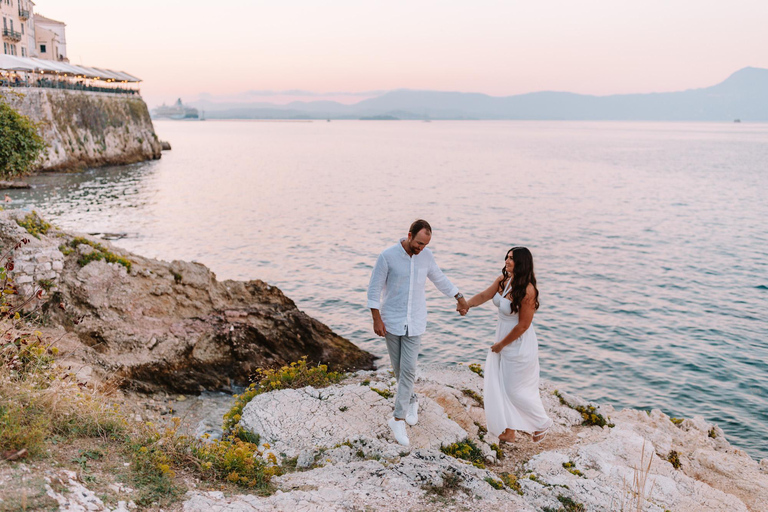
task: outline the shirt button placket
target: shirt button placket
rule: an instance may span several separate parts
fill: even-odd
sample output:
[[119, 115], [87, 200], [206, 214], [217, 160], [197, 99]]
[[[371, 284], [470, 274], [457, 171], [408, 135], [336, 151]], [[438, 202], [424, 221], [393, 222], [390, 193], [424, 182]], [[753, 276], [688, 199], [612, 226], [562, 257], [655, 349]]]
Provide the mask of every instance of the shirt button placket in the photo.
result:
[[412, 295], [413, 289], [414, 259], [412, 255], [409, 259], [410, 268], [409, 287], [408, 300], [407, 307], [406, 330], [406, 334], [408, 334], [407, 329], [408, 325], [411, 325], [411, 321]]

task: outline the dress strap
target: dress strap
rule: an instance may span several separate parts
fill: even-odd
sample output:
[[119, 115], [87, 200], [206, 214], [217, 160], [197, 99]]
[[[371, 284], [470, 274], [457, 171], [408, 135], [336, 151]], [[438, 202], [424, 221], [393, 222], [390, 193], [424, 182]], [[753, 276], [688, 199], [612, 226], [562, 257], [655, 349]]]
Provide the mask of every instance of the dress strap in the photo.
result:
[[501, 297], [506, 297], [507, 293], [510, 291], [512, 282], [512, 277], [511, 275], [508, 282], [507, 282], [501, 295]]

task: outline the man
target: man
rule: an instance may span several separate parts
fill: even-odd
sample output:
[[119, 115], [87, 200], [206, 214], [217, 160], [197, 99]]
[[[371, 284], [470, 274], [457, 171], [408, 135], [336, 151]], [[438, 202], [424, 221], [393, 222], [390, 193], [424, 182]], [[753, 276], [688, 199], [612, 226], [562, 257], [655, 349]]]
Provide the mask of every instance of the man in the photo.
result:
[[[368, 290], [368, 306], [371, 310], [374, 333], [385, 338], [390, 359], [398, 383], [393, 417], [387, 422], [399, 444], [409, 446], [405, 424], [414, 425], [418, 422], [418, 402], [413, 390], [421, 337], [425, 330], [427, 316], [425, 294], [425, 282], [428, 277], [442, 293], [457, 300], [457, 309], [463, 316], [469, 308], [463, 296], [438, 267], [430, 250], [426, 248], [431, 239], [432, 229], [426, 220], [417, 220], [411, 225], [407, 237], [380, 253], [372, 273]], [[385, 295], [381, 302], [382, 290]]]

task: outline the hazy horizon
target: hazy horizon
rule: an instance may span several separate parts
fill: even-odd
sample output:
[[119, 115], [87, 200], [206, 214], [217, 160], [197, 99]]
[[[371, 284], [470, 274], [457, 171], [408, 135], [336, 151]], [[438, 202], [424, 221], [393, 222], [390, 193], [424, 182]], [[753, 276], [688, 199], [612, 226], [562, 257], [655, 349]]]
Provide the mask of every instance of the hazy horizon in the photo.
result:
[[[540, 91], [560, 91], [596, 95], [679, 91], [714, 85], [745, 66], [768, 68], [768, 33], [763, 28], [768, 15], [768, 2], [742, 1], [723, 7], [721, 3], [681, 0], [672, 4], [658, 0], [627, 6], [604, 0], [575, 4], [562, 0], [533, 5], [515, 5], [493, 0], [470, 3], [427, 1], [415, 3], [400, 0], [379, 4], [341, 0], [330, 5], [301, 0], [276, 4], [260, 4], [238, 0], [222, 8], [202, 1], [108, 3], [95, 0], [72, 0], [66, 3], [37, 0], [35, 12], [65, 22], [70, 62], [122, 70], [143, 78], [142, 93], [150, 104], [195, 99], [202, 94], [239, 97], [250, 92], [255, 101], [268, 97], [270, 102], [321, 99], [352, 103], [365, 98], [364, 93], [404, 89], [473, 92], [504, 96]], [[309, 96], [265, 95], [263, 91], [312, 91]]]

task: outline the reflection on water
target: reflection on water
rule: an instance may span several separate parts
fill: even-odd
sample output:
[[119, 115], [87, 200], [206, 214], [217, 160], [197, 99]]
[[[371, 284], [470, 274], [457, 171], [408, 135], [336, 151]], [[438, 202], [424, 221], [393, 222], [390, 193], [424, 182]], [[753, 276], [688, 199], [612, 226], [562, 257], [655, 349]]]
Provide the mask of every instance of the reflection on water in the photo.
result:
[[[372, 333], [364, 292], [377, 254], [404, 234], [413, 218], [426, 217], [435, 229], [431, 246], [441, 267], [466, 295], [487, 287], [501, 267], [504, 252], [512, 245], [529, 245], [536, 261], [542, 307], [535, 317], [543, 376], [578, 394], [620, 407], [659, 408], [677, 417], [699, 414], [719, 423], [734, 441], [756, 457], [768, 457], [763, 441], [768, 435], [767, 323], [768, 275], [765, 191], [768, 187], [768, 126], [745, 124], [503, 122], [157, 123], [158, 134], [174, 146], [160, 161], [77, 173], [33, 177], [32, 191], [12, 191], [13, 207], [34, 208], [64, 228], [91, 233], [125, 233], [116, 244], [147, 256], [201, 261], [223, 278], [259, 278], [280, 286], [300, 307], [368, 351], [384, 356], [384, 343]], [[495, 330], [495, 313], [491, 307], [478, 308], [462, 319], [453, 310], [453, 303], [429, 287], [430, 322], [423, 343], [423, 360], [482, 362]]]

